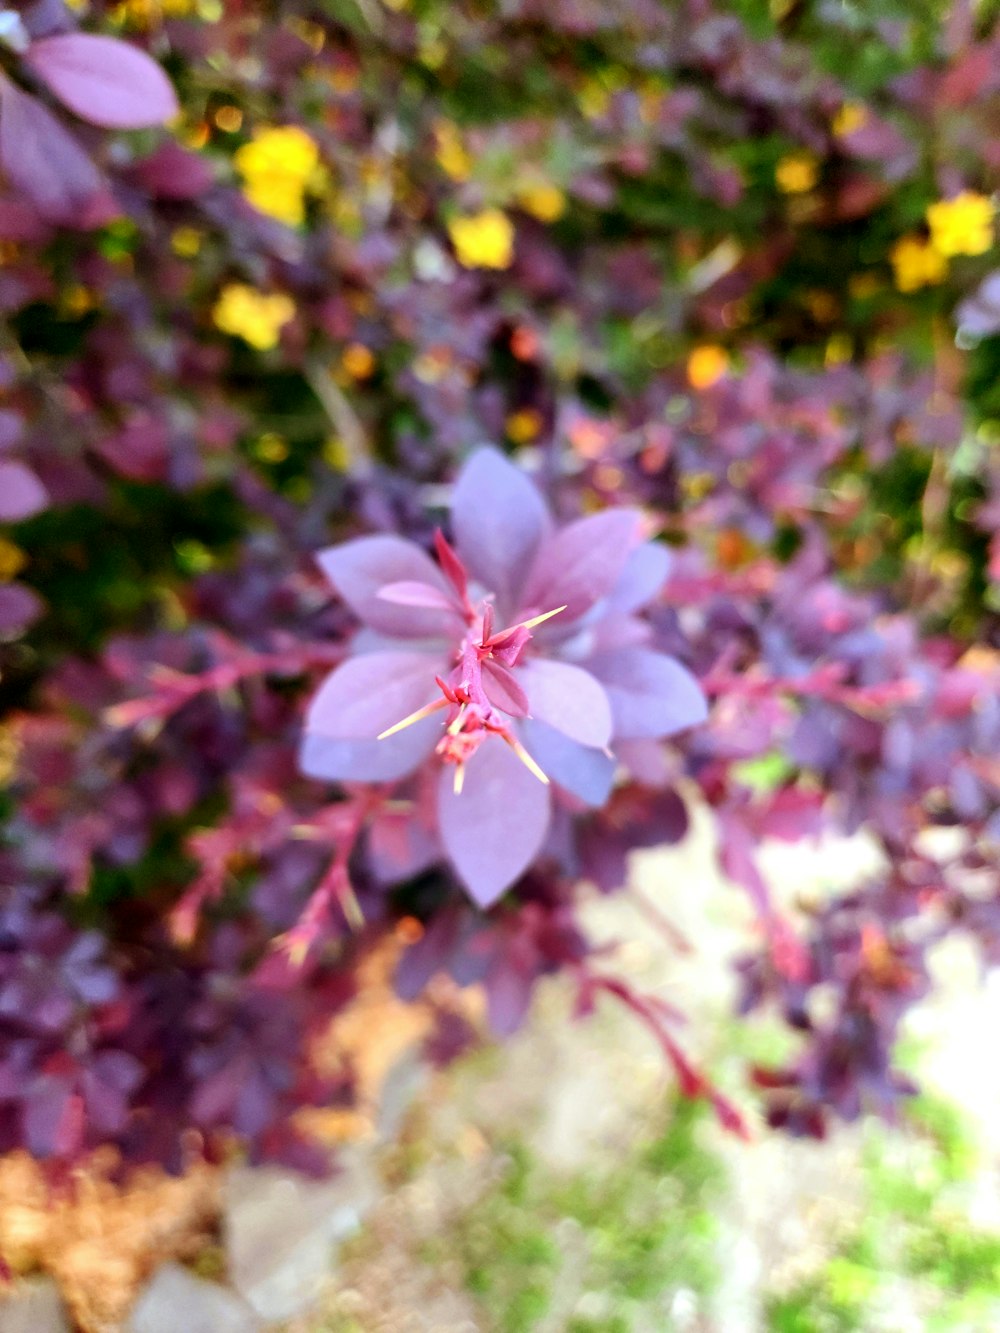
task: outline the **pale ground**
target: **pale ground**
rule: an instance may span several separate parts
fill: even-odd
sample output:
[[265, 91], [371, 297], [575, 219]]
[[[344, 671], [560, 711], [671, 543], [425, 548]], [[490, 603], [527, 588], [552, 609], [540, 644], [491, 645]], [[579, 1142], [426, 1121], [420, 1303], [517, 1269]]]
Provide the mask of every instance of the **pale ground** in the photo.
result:
[[[498, 1170], [494, 1146], [506, 1131], [528, 1137], [533, 1154], [554, 1167], [578, 1170], [622, 1156], [663, 1097], [670, 1078], [654, 1042], [634, 1018], [605, 999], [594, 1019], [570, 1023], [568, 985], [558, 980], [544, 987], [527, 1028], [496, 1057], [461, 1066], [426, 1088], [416, 1104], [420, 1136], [459, 1147], [450, 1158], [432, 1157], [430, 1165], [384, 1197], [369, 1222], [369, 1242], [336, 1278], [322, 1317], [297, 1321], [288, 1333], [319, 1333], [348, 1326], [369, 1333], [481, 1333], [475, 1307], [447, 1263], [431, 1267], [418, 1261], [419, 1239], [440, 1232]], [[784, 1285], [816, 1265], [830, 1239], [860, 1208], [860, 1158], [865, 1129], [841, 1129], [827, 1143], [797, 1142], [759, 1129], [750, 1145], [710, 1128], [712, 1147], [725, 1161], [728, 1179], [720, 1245], [723, 1283], [709, 1311], [676, 1314], [673, 1326], [723, 1333], [754, 1333], [763, 1328], [761, 1297], [764, 1286]], [[751, 941], [752, 917], [740, 890], [721, 881], [714, 863], [710, 820], [699, 814], [692, 835], [679, 847], [635, 856], [634, 883], [690, 940], [692, 952], [680, 955], [629, 893], [589, 902], [585, 921], [594, 939], [622, 941], [616, 965], [639, 988], [673, 1002], [690, 1017], [679, 1035], [686, 1049], [740, 1100], [742, 1056], [734, 1051], [732, 956]], [[971, 951], [961, 939], [944, 945], [934, 961], [939, 993], [915, 1014], [909, 1030], [921, 1046], [923, 1081], [963, 1108], [981, 1139], [987, 1165], [973, 1208], [979, 1225], [1000, 1225], [1000, 1068], [988, 1036], [1000, 1029], [1000, 975], [980, 988]], [[809, 847], [776, 845], [763, 849], [768, 871], [789, 911], [797, 900], [840, 891], [877, 864], [876, 851], [864, 838]], [[903, 1298], [883, 1327], [886, 1333], [921, 1333]], [[528, 1333], [558, 1333], [565, 1325], [558, 1311]], [[567, 1265], [572, 1265], [572, 1237], [566, 1236]]]

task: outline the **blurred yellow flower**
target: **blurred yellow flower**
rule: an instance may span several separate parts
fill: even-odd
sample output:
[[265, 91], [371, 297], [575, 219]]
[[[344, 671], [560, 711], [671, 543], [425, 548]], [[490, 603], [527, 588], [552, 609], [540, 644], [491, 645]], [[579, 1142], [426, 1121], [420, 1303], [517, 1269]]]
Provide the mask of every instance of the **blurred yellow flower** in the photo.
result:
[[457, 127], [449, 121], [440, 121], [435, 127], [436, 148], [435, 153], [436, 160], [444, 172], [453, 180], [462, 181], [468, 179], [472, 169], [472, 159], [464, 146]]
[[227, 285], [222, 291], [212, 313], [213, 321], [222, 332], [239, 337], [255, 348], [265, 350], [277, 345], [281, 328], [291, 320], [295, 313], [295, 304], [285, 293], [263, 293], [245, 284], [233, 283]]
[[171, 248], [176, 255], [183, 258], [192, 258], [199, 253], [204, 239], [203, 233], [197, 228], [185, 225], [177, 228], [171, 235]]
[[509, 414], [505, 420], [505, 430], [508, 437], [514, 444], [526, 444], [536, 439], [541, 432], [544, 423], [541, 415], [535, 408], [523, 408]]
[[319, 164], [319, 152], [316, 144], [306, 132], [297, 126], [256, 129], [250, 141], [239, 148], [234, 156], [234, 162], [244, 182], [244, 192], [249, 201], [261, 212], [291, 226], [301, 225], [305, 216], [305, 191]]
[[888, 253], [893, 270], [895, 285], [900, 292], [907, 293], [915, 291], [925, 286], [937, 284], [945, 279], [948, 269], [948, 260], [932, 243], [918, 236], [912, 235], [900, 238]]
[[523, 209], [542, 222], [550, 223], [562, 216], [566, 208], [566, 198], [562, 191], [550, 182], [540, 181], [525, 186], [518, 191], [518, 201]]
[[344, 351], [341, 358], [341, 364], [344, 370], [352, 379], [359, 380], [367, 379], [373, 374], [376, 363], [374, 355], [366, 345], [358, 342], [351, 342]]
[[0, 583], [9, 581], [17, 576], [27, 563], [27, 557], [24, 551], [13, 542], [0, 535]]
[[806, 193], [816, 185], [819, 175], [818, 164], [814, 158], [804, 153], [786, 155], [778, 163], [775, 170], [775, 178], [780, 190], [788, 194]]
[[973, 191], [963, 191], [953, 198], [932, 203], [926, 210], [926, 217], [931, 235], [931, 244], [942, 256], [973, 255], [983, 254], [992, 247], [994, 240], [993, 224], [996, 209], [993, 199]]
[[500, 209], [488, 208], [478, 213], [457, 217], [448, 222], [448, 231], [458, 259], [463, 266], [502, 269], [509, 267], [513, 260], [514, 244], [514, 228], [509, 218]]
[[838, 137], [848, 136], [863, 127], [869, 119], [869, 113], [867, 108], [862, 102], [851, 101], [843, 104], [834, 117], [832, 124], [833, 133]]
[[706, 344], [696, 348], [690, 353], [687, 364], [688, 379], [692, 387], [699, 390], [709, 388], [720, 380], [729, 369], [729, 357], [724, 348], [715, 344]]

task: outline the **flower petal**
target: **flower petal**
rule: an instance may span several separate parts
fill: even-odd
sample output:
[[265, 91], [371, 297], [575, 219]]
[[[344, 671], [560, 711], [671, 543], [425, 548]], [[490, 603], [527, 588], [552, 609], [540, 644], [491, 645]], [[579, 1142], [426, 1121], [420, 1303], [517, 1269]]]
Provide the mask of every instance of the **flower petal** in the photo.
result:
[[522, 607], [548, 609], [564, 605], [567, 610], [552, 623], [558, 628], [585, 613], [592, 605], [612, 591], [622, 574], [629, 556], [641, 539], [642, 515], [637, 510], [615, 509], [579, 519], [557, 532], [541, 549], [529, 578], [525, 594], [521, 599]]
[[704, 722], [707, 717], [707, 705], [699, 684], [689, 671], [674, 659], [645, 648], [626, 648], [597, 655], [587, 663], [588, 668], [603, 684], [611, 704], [615, 738], [653, 738], [667, 736]]
[[415, 544], [393, 535], [375, 535], [350, 541], [320, 552], [316, 559], [335, 589], [358, 617], [371, 628], [396, 637], [413, 638], [447, 635], [453, 637], [462, 626], [457, 612], [396, 604], [379, 598], [378, 593], [384, 586], [404, 582], [416, 582], [429, 585], [451, 600], [449, 586], [429, 556]]
[[452, 504], [452, 521], [459, 554], [473, 576], [500, 599], [503, 610], [511, 610], [530, 569], [542, 540], [552, 526], [544, 501], [530, 479], [494, 448], [484, 447], [474, 452], [462, 469], [456, 482]]
[[441, 719], [432, 715], [380, 741], [379, 734], [434, 699], [439, 693], [433, 675], [444, 668], [440, 659], [425, 653], [400, 651], [371, 653], [348, 659], [328, 677], [310, 704], [305, 721], [305, 734], [300, 763], [309, 776], [338, 781], [391, 781], [410, 773], [430, 754], [441, 732]]
[[551, 796], [549, 787], [534, 777], [508, 746], [498, 738], [489, 738], [469, 760], [461, 793], [454, 792], [454, 774], [450, 766], [443, 767], [438, 792], [438, 821], [444, 847], [458, 875], [479, 907], [488, 908], [529, 867], [543, 845], [551, 817]]
[[562, 732], [582, 745], [599, 749], [607, 747], [612, 737], [612, 713], [608, 697], [601, 685], [590, 672], [580, 667], [549, 659], [535, 658], [523, 664], [517, 672], [528, 697], [530, 716]]
[[457, 613], [459, 609], [455, 602], [437, 588], [429, 584], [412, 580], [405, 580], [386, 584], [377, 593], [379, 599], [401, 606], [420, 607]]
[[669, 549], [661, 544], [646, 541], [630, 553], [621, 574], [608, 599], [610, 606], [617, 612], [628, 614], [647, 606], [656, 596], [667, 580], [673, 561]]
[[528, 719], [517, 725], [526, 748], [552, 782], [588, 805], [596, 808], [604, 805], [610, 795], [617, 765], [615, 760], [604, 751], [579, 744], [563, 733], [539, 721]]

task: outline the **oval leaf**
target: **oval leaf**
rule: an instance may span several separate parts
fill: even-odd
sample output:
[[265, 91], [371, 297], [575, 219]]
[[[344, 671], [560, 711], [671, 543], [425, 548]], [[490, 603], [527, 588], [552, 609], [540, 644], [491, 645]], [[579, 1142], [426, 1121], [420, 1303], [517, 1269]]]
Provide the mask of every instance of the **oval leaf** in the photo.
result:
[[82, 119], [104, 128], [119, 129], [139, 129], [164, 124], [178, 114], [179, 107], [173, 87], [159, 64], [138, 48], [114, 38], [92, 34], [70, 33], [48, 37], [33, 43], [24, 57], [25, 62], [63, 104]]
[[454, 770], [449, 764], [442, 769], [438, 795], [439, 828], [446, 853], [476, 904], [487, 909], [528, 868], [542, 847], [550, 822], [551, 800], [549, 787], [537, 779], [499, 738], [489, 738], [468, 761], [462, 793], [454, 792]]
[[531, 717], [549, 725], [584, 746], [602, 749], [608, 746], [612, 735], [612, 713], [608, 697], [600, 683], [587, 670], [563, 662], [534, 658], [520, 667], [520, 678], [527, 693]]
[[602, 683], [610, 701], [616, 738], [655, 738], [668, 736], [704, 722], [707, 717], [707, 703], [698, 682], [684, 666], [668, 656], [644, 648], [627, 648], [602, 654], [590, 660], [588, 667]]
[[[462, 624], [453, 603], [450, 587], [430, 557], [414, 543], [393, 535], [375, 535], [355, 539], [319, 552], [316, 559], [332, 585], [358, 618], [377, 632], [394, 637], [417, 638], [445, 635], [454, 636]], [[388, 586], [414, 582], [434, 588], [448, 601], [448, 609], [403, 605], [379, 597], [380, 591]]]

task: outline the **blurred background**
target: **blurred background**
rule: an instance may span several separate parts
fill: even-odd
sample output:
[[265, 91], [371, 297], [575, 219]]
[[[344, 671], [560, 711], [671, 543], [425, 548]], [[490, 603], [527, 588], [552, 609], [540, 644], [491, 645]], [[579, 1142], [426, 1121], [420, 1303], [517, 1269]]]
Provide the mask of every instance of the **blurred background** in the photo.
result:
[[[990, 0], [321, 0], [314, 4], [197, 0], [35, 0], [0, 11], [0, 1271], [0, 1332], [308, 1333], [985, 1330], [1000, 1326], [1000, 1079], [992, 1054], [1000, 947], [1000, 277], [996, 245], [1000, 7]], [[303, 776], [297, 756], [309, 699], [355, 641], [356, 617], [319, 574], [316, 550], [377, 531], [431, 546], [462, 464], [483, 441], [503, 450], [565, 521], [636, 505], [671, 561], [641, 630], [698, 678], [709, 720], [673, 738], [629, 737], [629, 770], [599, 810], [556, 788], [561, 818], [527, 872], [489, 913], [468, 901], [418, 785], [326, 784]]]

